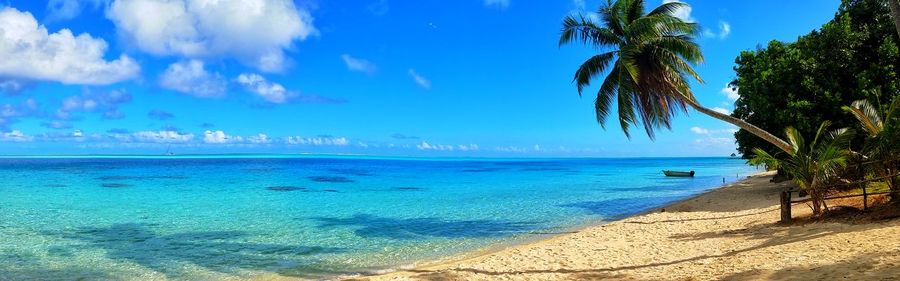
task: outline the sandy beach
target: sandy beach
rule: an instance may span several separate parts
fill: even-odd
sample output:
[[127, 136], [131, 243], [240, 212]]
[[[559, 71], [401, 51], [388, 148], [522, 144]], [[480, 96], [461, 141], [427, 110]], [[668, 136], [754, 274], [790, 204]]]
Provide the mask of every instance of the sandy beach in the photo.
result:
[[[472, 258], [379, 275], [359, 278], [363, 280], [675, 280], [900, 280], [900, 219], [871, 223], [827, 223], [817, 222], [784, 226], [778, 224], [778, 193], [785, 183], [775, 184], [769, 182], [770, 174], [760, 174], [648, 213], [536, 242], [512, 247]], [[804, 205], [794, 205], [794, 217], [809, 214], [809, 208]]]

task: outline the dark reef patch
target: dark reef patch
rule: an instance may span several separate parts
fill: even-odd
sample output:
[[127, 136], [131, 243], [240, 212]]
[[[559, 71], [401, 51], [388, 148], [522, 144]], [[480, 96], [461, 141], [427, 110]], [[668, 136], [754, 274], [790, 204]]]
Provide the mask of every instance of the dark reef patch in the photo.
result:
[[362, 169], [356, 169], [336, 168], [330, 168], [332, 169], [328, 169], [328, 171], [335, 174], [339, 174], [357, 176], [375, 176], [375, 174], [370, 171]]
[[270, 186], [265, 188], [268, 190], [273, 191], [279, 191], [283, 192], [290, 191], [307, 190], [303, 187], [293, 186]]
[[133, 185], [118, 183], [105, 183], [100, 186], [107, 188], [123, 188], [130, 187]]
[[324, 189], [323, 192], [330, 192], [335, 193], [339, 192], [338, 190], [330, 189]]
[[310, 180], [316, 182], [321, 182], [342, 183], [350, 183], [355, 182], [355, 181], [349, 178], [340, 176], [309, 176], [311, 177], [306, 177]]

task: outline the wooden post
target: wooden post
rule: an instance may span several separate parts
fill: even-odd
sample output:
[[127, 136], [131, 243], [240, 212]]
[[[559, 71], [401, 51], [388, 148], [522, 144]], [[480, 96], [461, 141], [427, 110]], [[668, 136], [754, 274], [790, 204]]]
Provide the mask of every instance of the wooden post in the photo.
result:
[[863, 197], [863, 209], [864, 211], [867, 210], [867, 192], [866, 190], [867, 184], [863, 183], [862, 185]]
[[791, 220], [791, 192], [789, 189], [785, 189], [781, 194], [780, 198], [781, 204], [781, 223], [789, 223]]

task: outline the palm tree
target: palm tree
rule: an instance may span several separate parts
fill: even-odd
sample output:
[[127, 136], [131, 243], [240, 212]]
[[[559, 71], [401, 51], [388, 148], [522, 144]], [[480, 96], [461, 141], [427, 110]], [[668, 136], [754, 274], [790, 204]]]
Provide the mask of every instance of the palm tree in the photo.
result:
[[[900, 150], [897, 146], [898, 141], [900, 141], [899, 130], [895, 114], [900, 106], [900, 98], [894, 98], [893, 101], [885, 111], [882, 117], [874, 105], [865, 100], [859, 100], [854, 102], [849, 106], [841, 107], [846, 111], [852, 114], [859, 122], [864, 131], [868, 133], [868, 138], [863, 148], [863, 152], [869, 167], [872, 172], [880, 177], [885, 177], [885, 181], [891, 191], [896, 191], [900, 188], [896, 184], [893, 175], [898, 174], [897, 158], [900, 157]], [[896, 201], [900, 196], [892, 194], [891, 198]]]
[[786, 133], [791, 149], [787, 153], [787, 157], [776, 157], [759, 148], [753, 149], [755, 156], [749, 162], [754, 165], [765, 164], [771, 168], [782, 169], [804, 190], [809, 194], [813, 203], [813, 212], [815, 216], [821, 214], [825, 196], [829, 190], [827, 184], [837, 179], [837, 175], [846, 167], [851, 155], [849, 145], [853, 132], [846, 128], [835, 130], [826, 134], [826, 131], [831, 122], [825, 121], [819, 127], [812, 142], [806, 143], [800, 133], [792, 127], [786, 128]]
[[599, 75], [609, 70], [596, 96], [595, 107], [597, 121], [603, 126], [610, 112], [613, 100], [617, 103], [619, 124], [626, 135], [630, 137], [629, 128], [641, 122], [649, 137], [654, 140], [654, 130], [661, 127], [671, 129], [671, 119], [679, 111], [686, 111], [686, 105], [714, 118], [733, 124], [764, 139], [785, 151], [791, 149], [787, 142], [745, 121], [702, 106], [697, 102], [688, 84], [689, 79], [703, 82], [692, 66], [702, 62], [703, 57], [699, 47], [693, 40], [699, 31], [699, 25], [687, 22], [673, 15], [678, 9], [685, 8], [687, 4], [680, 2], [665, 3], [646, 14], [643, 0], [608, 0], [607, 5], [600, 7], [595, 16], [571, 15], [564, 18], [559, 42], [560, 46], [575, 42], [603, 51], [584, 62], [577, 70], [574, 77], [579, 95]]

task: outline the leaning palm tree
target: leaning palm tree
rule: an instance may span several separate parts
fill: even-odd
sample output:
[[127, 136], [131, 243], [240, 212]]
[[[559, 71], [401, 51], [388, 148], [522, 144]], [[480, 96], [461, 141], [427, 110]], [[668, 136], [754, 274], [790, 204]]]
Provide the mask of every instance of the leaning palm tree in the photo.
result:
[[791, 149], [787, 142], [747, 122], [702, 106], [696, 100], [689, 86], [689, 79], [703, 82], [692, 66], [704, 61], [699, 47], [694, 41], [700, 27], [695, 23], [686, 22], [674, 15], [678, 9], [687, 7], [686, 3], [678, 2], [665, 3], [646, 14], [643, 0], [609, 0], [607, 5], [600, 7], [596, 15], [570, 15], [563, 19], [559, 46], [576, 42], [602, 51], [585, 61], [577, 70], [574, 77], [579, 95], [593, 80], [603, 73], [607, 73], [596, 96], [595, 107], [597, 120], [603, 127], [614, 100], [617, 104], [619, 124], [626, 135], [630, 137], [629, 128], [640, 122], [651, 139], [655, 137], [654, 130], [663, 127], [670, 129], [672, 117], [680, 111], [686, 112], [686, 105], [702, 113], [735, 125], [766, 140], [785, 151]]
[[[892, 102], [885, 110], [882, 116], [874, 105], [865, 100], [854, 101], [850, 106], [841, 107], [846, 111], [850, 113], [859, 121], [860, 125], [868, 135], [862, 151], [869, 170], [875, 175], [884, 179], [891, 191], [900, 190], [895, 181], [895, 176], [898, 172], [898, 162], [900, 162], [900, 148], [896, 147], [900, 139], [900, 126], [897, 119], [897, 111], [900, 106], [900, 98], [894, 98]], [[897, 201], [900, 197], [892, 193], [892, 200]]]
[[831, 122], [825, 121], [819, 127], [812, 142], [806, 143], [800, 133], [792, 127], [786, 128], [786, 134], [791, 148], [786, 157], [777, 157], [759, 148], [754, 149], [755, 156], [749, 162], [754, 165], [765, 164], [770, 167], [782, 169], [805, 191], [810, 195], [813, 205], [813, 215], [822, 215], [822, 208], [825, 204], [824, 199], [829, 191], [828, 184], [835, 181], [839, 173], [846, 167], [851, 155], [849, 144], [853, 134], [851, 130], [844, 128], [825, 133]]

